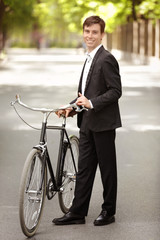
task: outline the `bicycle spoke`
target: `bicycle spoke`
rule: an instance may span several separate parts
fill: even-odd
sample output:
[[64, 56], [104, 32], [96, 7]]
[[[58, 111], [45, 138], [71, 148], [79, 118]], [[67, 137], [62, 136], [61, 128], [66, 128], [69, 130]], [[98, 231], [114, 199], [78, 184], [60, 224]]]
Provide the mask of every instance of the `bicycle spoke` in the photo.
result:
[[[77, 137], [73, 136], [72, 136], [70, 140], [71, 145], [72, 149], [72, 153], [70, 148], [68, 148], [66, 153], [64, 163], [63, 170], [62, 183], [61, 190], [59, 194], [59, 200], [61, 208], [63, 212], [67, 212], [69, 209], [71, 207], [74, 196], [74, 192], [76, 179], [76, 171], [75, 166], [77, 169], [78, 155], [79, 157], [78, 145], [78, 141]], [[73, 159], [74, 157], [74, 161]]]
[[42, 174], [43, 170], [42, 172], [43, 167], [41, 159], [39, 158], [39, 154], [37, 150], [33, 149], [30, 154], [26, 161], [26, 166], [24, 166], [24, 172], [22, 175], [22, 182], [20, 192], [21, 192], [20, 197], [20, 218], [21, 226], [23, 231], [26, 236], [32, 236], [36, 230], [37, 227], [40, 219], [45, 193], [45, 183], [46, 185], [45, 178], [46, 174], [45, 172], [44, 180], [42, 185], [42, 189], [39, 188], [41, 188]]

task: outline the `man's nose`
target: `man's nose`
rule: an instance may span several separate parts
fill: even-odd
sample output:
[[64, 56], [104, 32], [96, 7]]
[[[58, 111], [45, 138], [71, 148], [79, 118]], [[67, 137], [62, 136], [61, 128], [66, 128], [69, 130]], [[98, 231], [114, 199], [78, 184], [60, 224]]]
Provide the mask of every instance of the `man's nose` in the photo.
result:
[[92, 38], [92, 33], [91, 31], [88, 35], [89, 38]]

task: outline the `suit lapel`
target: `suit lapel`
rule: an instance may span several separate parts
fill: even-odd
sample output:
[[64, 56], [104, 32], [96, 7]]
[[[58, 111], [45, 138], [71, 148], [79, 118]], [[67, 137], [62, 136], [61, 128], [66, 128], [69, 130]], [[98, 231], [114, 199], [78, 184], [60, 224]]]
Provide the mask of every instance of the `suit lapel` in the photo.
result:
[[[86, 82], [85, 90], [85, 92], [87, 88], [90, 80], [91, 78], [92, 72], [94, 68], [94, 66], [99, 56], [103, 50], [104, 48], [102, 45], [97, 52], [94, 57], [89, 71]], [[82, 74], [81, 76], [81, 83], [82, 81]], [[84, 71], [84, 68], [83, 69]]]

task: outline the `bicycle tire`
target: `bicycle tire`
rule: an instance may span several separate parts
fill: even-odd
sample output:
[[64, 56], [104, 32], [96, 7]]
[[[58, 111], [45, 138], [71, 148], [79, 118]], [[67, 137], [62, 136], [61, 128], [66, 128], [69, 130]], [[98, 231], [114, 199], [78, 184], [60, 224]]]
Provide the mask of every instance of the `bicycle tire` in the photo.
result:
[[[73, 201], [75, 188], [76, 180], [76, 175], [78, 163], [79, 151], [79, 139], [75, 136], [74, 135], [69, 137], [70, 142], [74, 158], [75, 166], [74, 165], [71, 153], [69, 146], [68, 145], [66, 153], [65, 155], [63, 167], [61, 177], [62, 175], [61, 183], [62, 181], [62, 185], [59, 192], [58, 193], [60, 207], [62, 211], [62, 212], [67, 213], [69, 210], [71, 206]], [[76, 170], [75, 168], [76, 166]]]
[[[22, 173], [20, 185], [19, 211], [20, 223], [22, 231], [27, 237], [31, 237], [36, 233], [42, 214], [46, 192], [47, 171], [45, 166], [44, 173], [42, 170], [44, 167], [44, 165], [42, 165], [42, 161], [40, 157], [40, 151], [36, 149], [32, 149], [28, 155], [26, 160], [24, 166]], [[39, 192], [40, 181], [42, 181], [42, 190], [40, 191]], [[42, 176], [42, 171], [44, 176], [43, 178]]]

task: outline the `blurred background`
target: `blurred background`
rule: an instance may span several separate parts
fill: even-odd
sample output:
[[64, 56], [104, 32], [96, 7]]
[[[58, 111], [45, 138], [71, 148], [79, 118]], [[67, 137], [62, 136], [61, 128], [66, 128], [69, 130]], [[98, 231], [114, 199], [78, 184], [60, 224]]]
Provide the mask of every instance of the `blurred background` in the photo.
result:
[[2, 60], [5, 56], [6, 48], [20, 47], [21, 48], [38, 48], [36, 49], [57, 47], [64, 48], [85, 48], [81, 37], [82, 29], [82, 23], [87, 16], [94, 15], [99, 15], [106, 21], [106, 37], [103, 44], [110, 50], [115, 49], [119, 51], [120, 56], [127, 57], [127, 59], [135, 59], [137, 54], [141, 56], [140, 60], [145, 63], [151, 60], [146, 57], [160, 58], [160, 0], [98, 0], [94, 1], [86, 0], [27, 0], [23, 1], [19, 0], [0, 0], [0, 59]]

